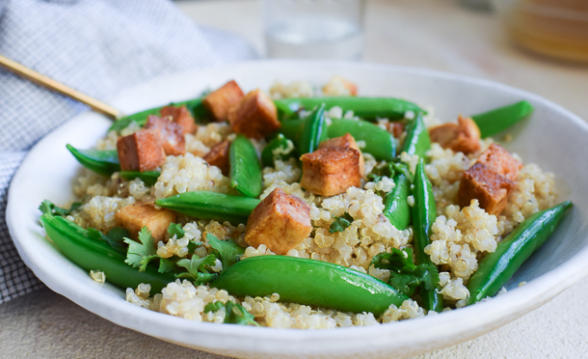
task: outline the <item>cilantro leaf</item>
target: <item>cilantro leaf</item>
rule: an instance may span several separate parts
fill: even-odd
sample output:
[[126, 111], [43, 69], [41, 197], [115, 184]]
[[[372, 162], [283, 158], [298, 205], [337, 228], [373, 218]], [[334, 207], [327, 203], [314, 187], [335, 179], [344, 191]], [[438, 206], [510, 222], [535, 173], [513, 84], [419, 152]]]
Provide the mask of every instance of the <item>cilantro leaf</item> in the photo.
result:
[[380, 181], [384, 177], [375, 173], [370, 173], [367, 177], [368, 181], [372, 182], [376, 182], [376, 183]]
[[219, 301], [217, 301], [209, 303], [205, 306], [204, 311], [205, 313], [212, 312], [216, 312], [222, 308], [224, 307], [224, 305], [223, 303]]
[[205, 306], [205, 312], [215, 312], [219, 310], [224, 307], [225, 309], [225, 316], [224, 323], [233, 324], [258, 326], [259, 324], [254, 320], [254, 316], [245, 309], [241, 304], [235, 303], [232, 301], [228, 301], [224, 304], [218, 300], [214, 302], [210, 303]]
[[210, 233], [207, 233], [206, 239], [211, 247], [217, 252], [220, 257], [224, 269], [228, 268], [231, 265], [238, 261], [241, 256], [244, 252], [244, 249], [238, 245], [232, 240], [220, 240], [214, 235]]
[[218, 275], [215, 273], [210, 273], [210, 267], [214, 265], [216, 261], [216, 257], [214, 254], [210, 254], [204, 257], [200, 257], [195, 254], [189, 259], [182, 259], [177, 261], [177, 266], [185, 268], [187, 272], [176, 274], [176, 278], [186, 278], [192, 280], [196, 284], [200, 284], [208, 282], [215, 278]]
[[73, 202], [69, 209], [63, 208], [56, 205], [48, 200], [43, 200], [38, 209], [44, 214], [50, 214], [56, 216], [66, 216], [70, 214], [81, 206], [83, 204], [80, 202]]
[[198, 241], [192, 240], [193, 241], [189, 241], [187, 248], [188, 248], [188, 252], [189, 254], [193, 254], [197, 247], [198, 247], [202, 245], [202, 243]]
[[257, 322], [254, 321], [254, 316], [245, 309], [241, 304], [234, 303], [231, 301], [226, 302], [226, 311], [225, 318], [224, 322], [230, 324], [251, 325], [258, 326]]
[[341, 232], [345, 230], [353, 221], [353, 218], [347, 213], [346, 212], [343, 216], [337, 217], [335, 219], [331, 224], [329, 228], [329, 232], [332, 233]]
[[129, 238], [124, 238], [124, 242], [128, 244], [127, 256], [124, 262], [137, 269], [138, 268], [140, 272], [145, 270], [150, 261], [157, 258], [154, 240], [148, 228], [143, 226], [138, 235], [138, 242]]
[[391, 272], [390, 278], [388, 282], [392, 287], [396, 289], [401, 293], [409, 297], [413, 297], [412, 296], [419, 285], [421, 284], [422, 280], [419, 276], [411, 274], [402, 274]]
[[398, 160], [394, 160], [386, 163], [382, 165], [375, 167], [372, 171], [367, 177], [368, 180], [374, 182], [379, 182], [383, 177], [387, 177], [392, 178], [398, 174], [404, 174], [408, 179], [412, 181], [412, 175], [409, 170], [407, 164]]
[[170, 238], [174, 236], [179, 239], [185, 236], [185, 232], [180, 224], [178, 224], [171, 222], [173, 223], [170, 223], [167, 229], [167, 232]]
[[377, 268], [384, 269], [388, 269], [393, 271], [402, 272], [406, 272], [410, 273], [416, 270], [416, 266], [413, 259], [413, 252], [411, 248], [405, 248], [401, 250], [396, 248], [392, 248], [390, 252], [385, 252], [377, 254], [372, 260], [372, 264]]
[[97, 241], [104, 241], [112, 248], [124, 255], [126, 251], [125, 245], [123, 243], [123, 237], [128, 236], [128, 232], [123, 228], [119, 227], [115, 227], [105, 234], [94, 228], [87, 228], [87, 234], [90, 239]]
[[158, 272], [161, 273], [166, 273], [174, 271], [176, 268], [176, 264], [172, 260], [165, 258], [159, 258], [159, 263]]
[[435, 265], [431, 263], [424, 263], [417, 265], [414, 262], [412, 248], [397, 249], [393, 247], [390, 252], [386, 252], [378, 254], [372, 259], [372, 263], [376, 268], [387, 269], [391, 271], [388, 283], [402, 293], [410, 297], [418, 290], [423, 290], [428, 291], [433, 290], [438, 286], [439, 280], [438, 271]]

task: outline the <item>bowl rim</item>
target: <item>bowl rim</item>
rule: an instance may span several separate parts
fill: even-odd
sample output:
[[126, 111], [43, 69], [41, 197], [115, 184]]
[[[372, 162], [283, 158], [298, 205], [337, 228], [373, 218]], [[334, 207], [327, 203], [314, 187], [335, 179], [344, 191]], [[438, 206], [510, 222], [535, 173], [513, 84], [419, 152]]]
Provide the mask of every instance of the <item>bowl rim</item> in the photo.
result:
[[[163, 339], [190, 345], [189, 334], [230, 335], [234, 340], [233, 345], [214, 343], [210, 346], [200, 347], [205, 350], [234, 350], [259, 353], [273, 353], [272, 346], [255, 345], [245, 348], [235, 344], [262, 338], [273, 342], [278, 341], [286, 347], [296, 349], [303, 340], [305, 344], [322, 344], [318, 346], [308, 345], [308, 353], [316, 354], [340, 351], [343, 346], [365, 345], [366, 338], [370, 338], [375, 348], [391, 346], [383, 339], [394, 337], [395, 348], [408, 348], [418, 344], [422, 345], [421, 349], [428, 350], [442, 346], [448, 337], [459, 337], [462, 342], [506, 323], [543, 304], [588, 274], [588, 247], [584, 248], [567, 261], [523, 286], [509, 291], [505, 294], [461, 309], [404, 321], [389, 323], [377, 326], [308, 330], [237, 326], [192, 321], [141, 308], [120, 298], [115, 298], [105, 294], [92, 295], [80, 293], [78, 283], [60, 279], [38, 264], [34, 254], [20, 238], [31, 234], [14, 226], [19, 213], [16, 201], [20, 179], [25, 177], [27, 160], [41, 150], [42, 144], [50, 142], [52, 136], [70, 123], [86, 116], [86, 111], [65, 122], [40, 140], [27, 155], [12, 179], [7, 198], [6, 220], [10, 235], [22, 259], [38, 278], [54, 291], [68, 298], [82, 307], [116, 324]], [[198, 73], [215, 69], [271, 65], [293, 66], [330, 66], [334, 64], [383, 71], [395, 71], [434, 78], [458, 81], [476, 86], [491, 87], [546, 105], [588, 133], [588, 124], [578, 116], [558, 105], [536, 94], [493, 81], [428, 69], [380, 64], [338, 61], [282, 60], [262, 60], [215, 66], [209, 68], [185, 71], [170, 75], [161, 76], [124, 90], [113, 96], [112, 103], [139, 88], [162, 81], [170, 81], [174, 79], [194, 77]], [[419, 332], [418, 340], [410, 333]], [[183, 333], [179, 338], [171, 334]], [[326, 339], [336, 339], [336, 343]], [[476, 317], [475, 321], [471, 320], [472, 315]]]

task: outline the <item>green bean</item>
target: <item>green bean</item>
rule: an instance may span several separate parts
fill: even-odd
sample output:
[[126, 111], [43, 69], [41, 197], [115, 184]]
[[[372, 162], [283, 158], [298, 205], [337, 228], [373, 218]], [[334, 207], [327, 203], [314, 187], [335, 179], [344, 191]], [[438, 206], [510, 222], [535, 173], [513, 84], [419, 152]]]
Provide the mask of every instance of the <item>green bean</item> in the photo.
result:
[[383, 282], [369, 275], [335, 264], [309, 259], [285, 256], [272, 255], [252, 257], [242, 260], [225, 270], [211, 285], [226, 290], [233, 295], [242, 296], [268, 296], [274, 293], [278, 293], [282, 301], [335, 309], [350, 312], [371, 312], [379, 316], [392, 304], [399, 306], [407, 297], [401, 294], [395, 289]]
[[144, 172], [136, 171], [121, 171], [120, 174], [121, 177], [127, 180], [131, 180], [136, 178], [140, 178], [147, 186], [151, 186], [156, 183], [160, 175], [160, 171], [142, 171]]
[[107, 281], [121, 288], [135, 288], [141, 283], [147, 283], [151, 285], [151, 293], [159, 292], [168, 283], [176, 279], [173, 275], [158, 273], [156, 269], [149, 267], [144, 271], [140, 271], [131, 267], [124, 262], [124, 255], [110, 247], [106, 242], [101, 242], [90, 238], [87, 230], [64, 218], [44, 213], [41, 217], [41, 222], [48, 236], [61, 252], [71, 261], [85, 270], [96, 270], [104, 272]]
[[405, 114], [410, 111], [415, 113], [420, 112], [425, 112], [420, 107], [413, 103], [405, 100], [388, 97], [361, 97], [343, 96], [341, 97], [325, 97], [303, 98], [290, 98], [275, 100], [274, 102], [281, 113], [285, 116], [290, 116], [301, 109], [311, 109], [324, 103], [327, 109], [338, 106], [345, 111], [353, 111], [354, 115], [365, 119], [386, 118], [394, 120], [404, 118]]
[[553, 207], [534, 214], [522, 223], [504, 239], [499, 243], [495, 251], [486, 255], [481, 261], [478, 269], [471, 277], [468, 283], [469, 295], [468, 304], [472, 304], [486, 297], [495, 295], [507, 282], [526, 260], [549, 238], [572, 205], [571, 201], [565, 201]]
[[400, 230], [406, 229], [410, 223], [410, 209], [407, 198], [409, 193], [410, 181], [404, 174], [400, 173], [394, 177], [395, 187], [384, 197], [384, 205], [385, 207], [383, 213], [388, 219], [393, 226]]
[[367, 121], [351, 119], [337, 119], [333, 118], [327, 129], [328, 138], [332, 138], [342, 136], [348, 133], [357, 141], [363, 141], [365, 144], [361, 151], [372, 154], [378, 160], [383, 160], [390, 161], [396, 156], [396, 140], [389, 132]]
[[97, 173], [104, 175], [109, 175], [120, 170], [120, 166], [117, 151], [115, 150], [99, 150], [93, 149], [81, 150], [76, 148], [69, 144], [65, 146], [81, 165]]
[[[129, 115], [121, 117], [114, 122], [107, 131], [115, 131], [119, 132], [130, 125], [133, 121], [140, 126], [144, 126], [149, 115], [159, 115], [160, 111], [163, 106], [159, 106], [145, 110]], [[193, 99], [174, 103], [170, 103], [165, 106], [181, 106], [185, 105], [192, 114], [195, 119], [204, 119], [208, 120], [209, 116], [208, 111], [203, 104], [204, 97], [200, 97]]]
[[430, 149], [431, 143], [427, 129], [423, 119], [422, 114], [418, 113], [415, 118], [408, 123], [406, 136], [404, 140], [403, 147], [403, 151], [411, 155], [417, 155], [421, 157], [424, 157], [429, 149]]
[[293, 146], [292, 142], [281, 133], [279, 133], [263, 148], [261, 156], [263, 166], [273, 166], [276, 158], [282, 159], [287, 156], [286, 151], [293, 151]]
[[[425, 253], [424, 249], [430, 242], [431, 228], [436, 218], [436, 206], [432, 186], [425, 173], [424, 168], [424, 160], [420, 157], [415, 173], [413, 194], [415, 201], [414, 205], [412, 209], [413, 235], [413, 243], [416, 259], [419, 264], [425, 263], [431, 263], [430, 257]], [[429, 310], [441, 311], [443, 307], [442, 297], [435, 289], [421, 294], [422, 295], [425, 307]]]
[[230, 170], [230, 182], [232, 187], [244, 195], [251, 197], [257, 197], [261, 194], [262, 188], [262, 177], [261, 168], [256, 150], [251, 141], [242, 135], [238, 135], [231, 144], [229, 152]]
[[156, 205], [173, 210], [182, 214], [200, 219], [212, 219], [224, 221], [225, 220], [234, 223], [245, 223], [249, 215], [260, 202], [258, 199], [246, 197], [229, 195], [220, 193], [205, 191], [197, 191], [193, 192], [187, 192], [169, 197], [156, 200]]
[[325, 107], [323, 103], [309, 114], [305, 121], [305, 123], [298, 147], [298, 152], [300, 155], [313, 152], [317, 149], [320, 142], [326, 137], [325, 118]]
[[478, 126], [480, 130], [482, 138], [490, 137], [504, 131], [505, 130], [518, 122], [528, 117], [534, 110], [533, 106], [528, 101], [521, 101], [516, 103], [491, 110], [487, 112], [471, 116]]

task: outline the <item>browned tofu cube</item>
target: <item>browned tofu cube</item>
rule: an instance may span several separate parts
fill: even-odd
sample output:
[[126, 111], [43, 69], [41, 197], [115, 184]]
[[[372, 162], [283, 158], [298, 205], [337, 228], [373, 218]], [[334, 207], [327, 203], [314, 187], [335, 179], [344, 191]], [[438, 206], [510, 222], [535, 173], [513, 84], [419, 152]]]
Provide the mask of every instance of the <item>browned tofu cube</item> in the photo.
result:
[[181, 129], [183, 134], [192, 134], [196, 132], [197, 126], [193, 117], [187, 107], [185, 105], [181, 106], [167, 106], [163, 107], [160, 111], [161, 117], [165, 117], [170, 116], [173, 122], [177, 124]]
[[462, 206], [469, 206], [471, 199], [478, 199], [481, 208], [484, 208], [488, 213], [497, 215], [501, 213], [507, 203], [508, 192], [513, 188], [514, 183], [504, 176], [496, 172], [484, 164], [478, 162], [465, 171], [461, 180], [458, 192], [458, 203]]
[[135, 171], [144, 171], [153, 170], [162, 165], [165, 160], [165, 156], [160, 131], [156, 129], [143, 129], [133, 134], [119, 138], [117, 142], [117, 148], [120, 165], [122, 170]]
[[229, 121], [234, 132], [242, 134], [250, 138], [254, 138], [259, 139], [276, 131], [282, 126], [278, 120], [276, 107], [270, 97], [258, 89], [248, 93], [243, 99], [238, 106], [234, 107], [229, 113]]
[[253, 211], [248, 220], [244, 239], [247, 244], [256, 247], [264, 243], [272, 252], [279, 254], [285, 254], [291, 249], [295, 247], [307, 237], [310, 235], [312, 228], [310, 217], [310, 208], [304, 201], [297, 197], [288, 194], [276, 187]]
[[215, 166], [221, 169], [221, 170], [224, 175], [228, 175], [230, 167], [229, 156], [230, 142], [229, 140], [225, 140], [213, 146], [210, 150], [203, 158], [208, 164]]
[[152, 204], [142, 203], [136, 203], [122, 208], [115, 214], [115, 218], [118, 223], [132, 234], [135, 239], [138, 233], [143, 227], [147, 227], [156, 241], [160, 241], [165, 239], [167, 229], [170, 223], [174, 222], [175, 216], [173, 212], [165, 209], [156, 209]]
[[432, 142], [438, 143], [444, 148], [449, 148], [450, 144], [458, 135], [458, 125], [455, 123], [449, 122], [451, 123], [445, 123], [435, 126], [431, 127], [429, 130], [429, 136]]
[[149, 115], [144, 129], [155, 129], [159, 131], [161, 138], [164, 151], [166, 155], [181, 155], [185, 153], [185, 139], [182, 128], [177, 123], [173, 122], [171, 116], [161, 117], [153, 115]]
[[503, 175], [511, 181], [515, 181], [518, 175], [519, 170], [522, 168], [522, 163], [511, 155], [506, 149], [496, 144], [491, 144], [480, 156], [477, 161], [484, 164], [492, 170], [499, 174]]
[[302, 155], [300, 159], [302, 162], [302, 171], [301, 186], [305, 189], [315, 194], [323, 196], [331, 196], [345, 192], [349, 187], [360, 186], [363, 173], [363, 161], [361, 153], [356, 147], [332, 146], [341, 140], [341, 137], [327, 141], [319, 147], [316, 151]]
[[358, 151], [360, 155], [359, 157], [360, 159], [359, 163], [360, 169], [360, 174], [363, 178], [364, 172], [365, 162], [362, 154], [357, 144], [352, 136], [348, 133], [344, 135], [339, 137], [326, 140], [319, 144], [319, 148], [335, 148], [350, 149]]
[[208, 94], [203, 101], [203, 103], [210, 112], [216, 121], [227, 121], [230, 108], [237, 106], [240, 103], [244, 96], [243, 92], [235, 80], [231, 80], [218, 89]]
[[459, 115], [457, 124], [453, 123], [447, 123], [432, 127], [429, 131], [429, 134], [432, 141], [439, 143], [442, 147], [451, 149], [456, 152], [471, 153], [478, 151], [480, 148], [480, 132], [478, 127], [474, 121], [470, 118], [465, 118]]

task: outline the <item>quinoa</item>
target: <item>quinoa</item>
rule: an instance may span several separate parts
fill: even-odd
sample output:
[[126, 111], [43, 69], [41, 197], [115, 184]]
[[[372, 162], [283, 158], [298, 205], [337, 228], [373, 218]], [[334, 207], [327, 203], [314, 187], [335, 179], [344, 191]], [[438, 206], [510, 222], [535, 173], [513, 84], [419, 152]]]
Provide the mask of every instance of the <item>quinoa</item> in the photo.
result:
[[[467, 155], [444, 148], [432, 142], [425, 171], [432, 184], [437, 208], [437, 217], [431, 228], [431, 242], [424, 250], [439, 270], [439, 292], [443, 297], [447, 311], [464, 306], [469, 296], [467, 284], [483, 256], [496, 250], [498, 243], [519, 224], [531, 215], [555, 204], [558, 196], [555, 177], [535, 164], [527, 164], [521, 169], [504, 211], [498, 216], [487, 213], [476, 200], [461, 208], [457, 204], [457, 193], [463, 172], [471, 166], [480, 152]], [[392, 177], [382, 176], [377, 180], [363, 180], [361, 186], [348, 188], [344, 193], [330, 197], [322, 197], [306, 191], [300, 185], [302, 170], [298, 160], [292, 156], [287, 159], [276, 159], [273, 165], [262, 169], [263, 182], [262, 199], [277, 188], [300, 198], [309, 205], [312, 231], [301, 243], [287, 252], [288, 256], [316, 259], [345, 266], [387, 282], [391, 274], [389, 270], [373, 267], [372, 260], [378, 253], [412, 247], [413, 229], [398, 230], [384, 215], [383, 194], [393, 191], [395, 184]], [[204, 190], [230, 194], [236, 194], [219, 168], [209, 165], [202, 158], [216, 143], [236, 137], [228, 124], [217, 122], [199, 126], [196, 134], [186, 134], [186, 155], [168, 156], [160, 169], [160, 175], [154, 186], [147, 186], [141, 179], [123, 180], [116, 171], [112, 176], [102, 176], [86, 169], [81, 169], [72, 184], [73, 193], [84, 203], [67, 218], [84, 227], [94, 227], [105, 233], [116, 226], [115, 213], [124, 206], [138, 202], [152, 202], [158, 199], [189, 191]], [[204, 311], [207, 304], [233, 302], [242, 305], [260, 325], [277, 328], [315, 329], [375, 325], [431, 315], [410, 298], [398, 306], [390, 305], [384, 313], [377, 317], [370, 313], [350, 313], [281, 301], [277, 293], [263, 297], [234, 297], [227, 292], [204, 284], [197, 285], [190, 281], [177, 279], [152, 296], [149, 284], [125, 289], [126, 300], [142, 307], [194, 321], [222, 323], [226, 314], [224, 306], [216, 311]], [[170, 236], [157, 243], [156, 254], [161, 258], [189, 258], [190, 250], [202, 257], [214, 252], [207, 238], [209, 234], [221, 239], [231, 239], [245, 249], [242, 258], [275, 254], [265, 245], [247, 246], [244, 240], [246, 225], [212, 220], [200, 220], [179, 216], [177, 220], [184, 232], [184, 237]], [[321, 88], [306, 82], [276, 83], [270, 90], [271, 98], [350, 95], [343, 79], [335, 77]], [[98, 149], [116, 149], [117, 132], [110, 132], [96, 144]], [[331, 233], [330, 227], [336, 217], [350, 215], [350, 224], [340, 232]], [[356, 118], [352, 112], [334, 106], [326, 112], [327, 118]], [[364, 153], [366, 175], [384, 164], [368, 153]], [[414, 174], [418, 158], [403, 152], [398, 156]], [[440, 122], [428, 108], [428, 114], [424, 119], [428, 127]], [[295, 146], [290, 140], [288, 148], [279, 150], [273, 155], [290, 155]], [[102, 284], [105, 279], [104, 272], [90, 271], [90, 276]], [[119, 134], [132, 134], [141, 128], [133, 123]], [[265, 145], [264, 140], [252, 140], [259, 153]], [[224, 268], [217, 258], [211, 271], [220, 272]], [[481, 152], [493, 143], [489, 138], [481, 141]], [[390, 123], [386, 118], [376, 122], [383, 129]], [[408, 196], [409, 205], [414, 207], [414, 196]]]

